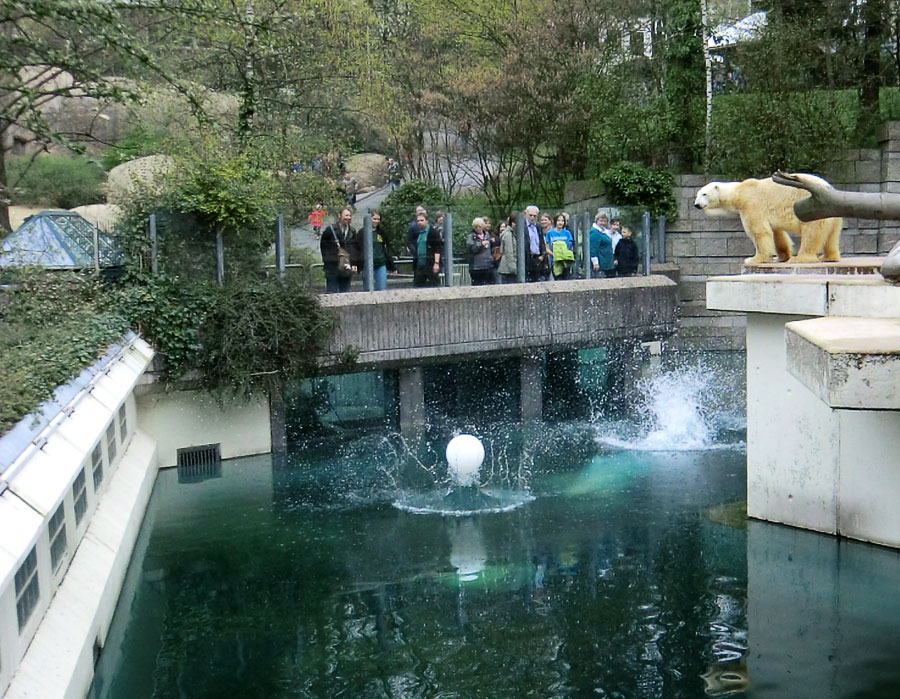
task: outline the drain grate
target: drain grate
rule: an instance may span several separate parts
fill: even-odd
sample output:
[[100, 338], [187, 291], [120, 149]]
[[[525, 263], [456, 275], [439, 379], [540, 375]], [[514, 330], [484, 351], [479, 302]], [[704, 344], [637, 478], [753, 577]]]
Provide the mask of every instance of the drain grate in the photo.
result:
[[194, 483], [213, 478], [221, 478], [221, 467], [220, 444], [210, 444], [201, 446], [177, 449], [177, 459], [178, 479], [180, 483]]

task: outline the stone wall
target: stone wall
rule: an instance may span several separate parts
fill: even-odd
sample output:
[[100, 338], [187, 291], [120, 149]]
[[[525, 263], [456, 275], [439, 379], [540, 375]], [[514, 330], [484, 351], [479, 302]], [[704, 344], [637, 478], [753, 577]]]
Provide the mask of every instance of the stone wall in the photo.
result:
[[[669, 342], [669, 346], [680, 349], [704, 349], [719, 350], [744, 348], [746, 320], [743, 314], [706, 310], [705, 283], [708, 276], [741, 274], [743, 258], [754, 255], [754, 246], [745, 233], [738, 218], [713, 218], [694, 208], [693, 201], [697, 190], [709, 181], [722, 178], [693, 175], [676, 176], [675, 196], [678, 204], [678, 219], [667, 226], [666, 254], [668, 263], [674, 263], [680, 270], [678, 289], [681, 312], [680, 330]], [[851, 149], [834, 161], [822, 175], [838, 188], [864, 192], [900, 193], [900, 121], [883, 124], [879, 133], [879, 149]], [[844, 220], [840, 246], [843, 256], [885, 255], [900, 238], [900, 222], [849, 218]]]

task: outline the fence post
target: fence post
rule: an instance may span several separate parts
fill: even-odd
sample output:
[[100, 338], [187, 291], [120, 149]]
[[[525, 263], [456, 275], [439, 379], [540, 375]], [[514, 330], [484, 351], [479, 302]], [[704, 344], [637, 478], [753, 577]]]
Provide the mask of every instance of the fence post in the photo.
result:
[[156, 214], [150, 214], [148, 222], [148, 230], [150, 241], [150, 254], [151, 272], [155, 275], [158, 271], [158, 251], [157, 228]]
[[375, 287], [374, 280], [373, 237], [372, 218], [371, 213], [366, 213], [363, 219], [364, 268], [363, 285], [365, 291], [373, 291]]
[[100, 233], [98, 227], [93, 225], [93, 231], [92, 235], [93, 239], [93, 261], [95, 274], [100, 274]]
[[643, 275], [646, 276], [650, 274], [651, 260], [651, 223], [649, 211], [644, 211], [642, 218], [643, 255]]
[[286, 271], [286, 263], [284, 229], [284, 218], [283, 214], [279, 214], [276, 218], [275, 223], [275, 259], [277, 272], [280, 278], [284, 278]]
[[224, 283], [225, 266], [224, 255], [224, 238], [221, 224], [219, 224], [216, 229], [216, 278], [217, 282], [221, 287]]
[[524, 210], [517, 213], [516, 220], [517, 261], [517, 282], [524, 283], [526, 279], [526, 266], [525, 262], [526, 258], [525, 229], [525, 212]]
[[444, 248], [443, 259], [444, 265], [445, 283], [447, 287], [452, 287], [454, 275], [453, 243], [452, 212], [448, 211], [444, 214], [443, 228], [442, 233]]
[[591, 225], [589, 213], [586, 211], [581, 214], [582, 240], [582, 252], [584, 259], [585, 279], [591, 279], [593, 270], [590, 253], [590, 239]]
[[577, 278], [578, 274], [577, 271], [582, 251], [578, 244], [578, 239], [579, 223], [577, 215], [569, 216], [567, 227], [572, 235], [573, 245], [572, 249], [574, 260], [572, 264], [572, 278]]
[[666, 227], [667, 221], [665, 215], [661, 214], [658, 219], [657, 247], [658, 251], [657, 258], [658, 262], [662, 263], [666, 263]]

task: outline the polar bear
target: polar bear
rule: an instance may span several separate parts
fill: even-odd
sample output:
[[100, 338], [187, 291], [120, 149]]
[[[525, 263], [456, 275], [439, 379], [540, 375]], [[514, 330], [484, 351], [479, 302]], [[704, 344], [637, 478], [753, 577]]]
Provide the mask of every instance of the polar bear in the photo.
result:
[[[756, 254], [745, 260], [745, 264], [768, 263], [775, 254], [781, 262], [815, 263], [821, 254], [825, 261], [838, 261], [840, 257], [838, 242], [842, 226], [842, 218], [831, 218], [803, 223], [799, 220], [793, 210], [794, 201], [810, 195], [805, 190], [777, 184], [771, 178], [750, 179], [739, 182], [710, 182], [700, 189], [695, 198], [694, 206], [712, 217], [739, 214], [745, 231], [755, 244]], [[797, 255], [792, 257], [792, 243], [788, 233], [800, 234], [801, 243]], [[820, 181], [827, 186], [827, 182], [813, 175], [801, 174], [797, 177]]]

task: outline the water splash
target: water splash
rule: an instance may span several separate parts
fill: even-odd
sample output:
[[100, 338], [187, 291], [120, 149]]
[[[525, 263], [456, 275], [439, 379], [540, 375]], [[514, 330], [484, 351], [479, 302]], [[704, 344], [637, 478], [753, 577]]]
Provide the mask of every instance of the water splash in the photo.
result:
[[611, 447], [637, 451], [701, 451], [742, 448], [745, 444], [739, 435], [745, 428], [745, 420], [734, 412], [734, 377], [703, 366], [692, 366], [653, 374], [639, 381], [637, 387], [635, 419], [597, 424], [597, 442]]

